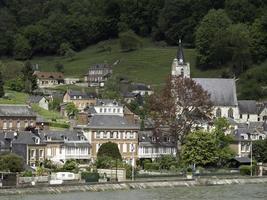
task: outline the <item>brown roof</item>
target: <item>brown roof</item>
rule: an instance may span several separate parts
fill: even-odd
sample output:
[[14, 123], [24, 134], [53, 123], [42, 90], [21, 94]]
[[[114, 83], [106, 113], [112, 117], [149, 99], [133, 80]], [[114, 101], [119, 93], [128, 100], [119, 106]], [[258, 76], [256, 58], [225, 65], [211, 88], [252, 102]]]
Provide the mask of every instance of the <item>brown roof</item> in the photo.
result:
[[36, 71], [32, 74], [35, 75], [37, 78], [42, 79], [52, 79], [63, 80], [64, 78], [64, 74], [60, 72], [46, 72]]

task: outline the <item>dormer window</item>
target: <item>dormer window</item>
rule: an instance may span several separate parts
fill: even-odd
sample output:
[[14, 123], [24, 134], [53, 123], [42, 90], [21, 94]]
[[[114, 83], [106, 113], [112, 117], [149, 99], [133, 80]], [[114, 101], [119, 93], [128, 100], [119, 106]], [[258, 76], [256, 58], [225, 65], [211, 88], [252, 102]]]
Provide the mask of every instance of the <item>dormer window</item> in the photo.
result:
[[68, 137], [64, 136], [64, 140], [68, 140]]
[[79, 99], [82, 99], [82, 96], [79, 96]]
[[74, 100], [75, 99], [78, 97], [74, 96]]
[[51, 141], [51, 137], [50, 136], [46, 136], [46, 140], [49, 141]]
[[35, 144], [40, 144], [40, 139], [39, 138], [35, 138]]
[[152, 142], [155, 142], [156, 140], [156, 138], [154, 137], [152, 137]]

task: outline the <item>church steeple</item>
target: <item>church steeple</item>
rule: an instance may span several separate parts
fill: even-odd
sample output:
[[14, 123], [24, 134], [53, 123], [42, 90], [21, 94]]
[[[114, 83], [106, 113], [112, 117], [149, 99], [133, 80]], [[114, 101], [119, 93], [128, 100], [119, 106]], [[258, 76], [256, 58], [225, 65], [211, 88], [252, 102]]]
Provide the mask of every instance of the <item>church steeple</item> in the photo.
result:
[[177, 52], [177, 58], [178, 62], [180, 65], [184, 65], [185, 63], [185, 59], [183, 49], [182, 42], [180, 38], [179, 40], [179, 44]]

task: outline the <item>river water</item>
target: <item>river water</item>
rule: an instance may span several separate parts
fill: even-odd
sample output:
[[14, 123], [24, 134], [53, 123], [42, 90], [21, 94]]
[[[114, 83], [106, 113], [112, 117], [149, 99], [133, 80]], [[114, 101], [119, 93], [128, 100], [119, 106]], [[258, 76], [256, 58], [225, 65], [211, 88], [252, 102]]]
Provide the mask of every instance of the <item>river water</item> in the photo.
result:
[[134, 199], [143, 200], [163, 200], [167, 199], [180, 200], [253, 200], [262, 199], [267, 200], [267, 184], [248, 184], [244, 185], [234, 185], [212, 186], [185, 187], [169, 188], [146, 189], [140, 190], [117, 191], [101, 192], [79, 192], [75, 193], [53, 194], [26, 195], [22, 195], [0, 196], [0, 200], [136, 200]]

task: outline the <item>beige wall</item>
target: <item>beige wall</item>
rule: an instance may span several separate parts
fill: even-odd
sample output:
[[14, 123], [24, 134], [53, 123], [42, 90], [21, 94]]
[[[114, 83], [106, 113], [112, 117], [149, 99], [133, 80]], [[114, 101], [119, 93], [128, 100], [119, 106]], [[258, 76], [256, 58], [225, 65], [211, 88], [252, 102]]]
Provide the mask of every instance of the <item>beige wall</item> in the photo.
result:
[[[0, 117], [0, 129], [13, 130], [24, 130], [25, 128], [26, 127], [31, 125], [34, 126], [36, 125], [36, 118], [34, 117]], [[6, 127], [5, 125], [6, 123]]]

